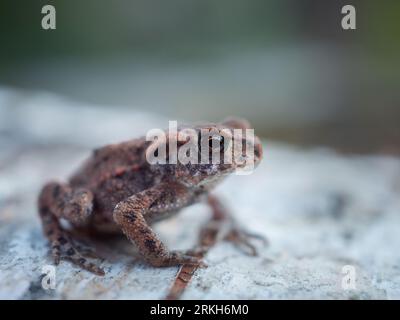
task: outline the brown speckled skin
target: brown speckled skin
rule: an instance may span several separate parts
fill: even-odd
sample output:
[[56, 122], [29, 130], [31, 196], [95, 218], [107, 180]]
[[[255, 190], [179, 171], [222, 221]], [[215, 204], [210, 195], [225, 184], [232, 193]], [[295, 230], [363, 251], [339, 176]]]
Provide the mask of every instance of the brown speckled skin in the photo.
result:
[[[104, 232], [122, 232], [136, 245], [144, 259], [154, 266], [168, 266], [182, 264], [202, 265], [201, 260], [193, 255], [193, 251], [189, 253], [168, 250], [150, 227], [151, 223], [168, 217], [183, 208], [204, 198], [219, 181], [237, 168], [236, 164], [200, 165], [151, 165], [146, 160], [145, 153], [151, 142], [146, 142], [144, 137], [123, 143], [111, 145], [95, 150], [80, 170], [73, 175], [67, 183], [50, 182], [43, 188], [39, 198], [39, 210], [44, 232], [51, 244], [52, 252], [56, 265], [62, 259], [69, 260], [87, 270], [103, 276], [104, 271], [86, 258], [93, 255], [89, 248], [82, 248], [60, 224], [60, 219], [66, 219], [74, 226]], [[195, 129], [250, 128], [246, 120], [229, 119], [219, 124], [204, 124], [191, 127]], [[256, 137], [255, 150], [255, 161], [257, 165], [261, 159], [261, 145]], [[239, 229], [233, 227], [232, 232], [240, 235]], [[243, 242], [246, 242], [242, 233]]]

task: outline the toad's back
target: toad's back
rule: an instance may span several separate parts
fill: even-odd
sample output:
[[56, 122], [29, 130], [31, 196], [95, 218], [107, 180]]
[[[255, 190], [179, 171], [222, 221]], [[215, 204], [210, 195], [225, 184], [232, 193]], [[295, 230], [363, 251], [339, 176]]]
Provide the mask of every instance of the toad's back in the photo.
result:
[[148, 188], [154, 184], [153, 177], [149, 172], [149, 166], [145, 158], [145, 151], [148, 143], [142, 138], [125, 142], [106, 146], [95, 150], [91, 156], [81, 168], [71, 178], [69, 182], [72, 187], [80, 187], [89, 189], [94, 194], [93, 213], [96, 215], [102, 215], [111, 218], [113, 210], [116, 204], [130, 196]]

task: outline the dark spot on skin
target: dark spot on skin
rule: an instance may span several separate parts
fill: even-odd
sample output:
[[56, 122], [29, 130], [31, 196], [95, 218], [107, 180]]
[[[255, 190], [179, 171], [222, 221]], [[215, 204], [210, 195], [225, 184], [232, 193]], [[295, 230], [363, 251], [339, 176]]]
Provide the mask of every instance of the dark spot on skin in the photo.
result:
[[90, 215], [90, 214], [92, 210], [92, 208], [91, 207], [87, 207], [85, 210], [84, 216], [85, 215], [86, 216]]
[[71, 206], [71, 214], [76, 215], [78, 215], [80, 211], [81, 207], [78, 203], [73, 203]]
[[124, 214], [124, 216], [130, 223], [134, 223], [136, 220], [136, 214], [134, 213], [130, 213], [128, 214]]
[[60, 186], [58, 185], [53, 189], [53, 193], [52, 194], [54, 198], [57, 198], [59, 196], [60, 192]]
[[63, 245], [67, 243], [68, 242], [64, 237], [60, 237], [57, 239], [61, 245]]
[[150, 239], [146, 239], [145, 241], [145, 245], [149, 250], [154, 251], [156, 248], [156, 242], [154, 240]]
[[68, 249], [66, 253], [67, 255], [71, 256], [75, 254], [75, 250], [73, 248], [69, 248], [71, 249]]
[[49, 212], [49, 208], [46, 206], [42, 206], [41, 205], [40, 210], [43, 214], [48, 214]]

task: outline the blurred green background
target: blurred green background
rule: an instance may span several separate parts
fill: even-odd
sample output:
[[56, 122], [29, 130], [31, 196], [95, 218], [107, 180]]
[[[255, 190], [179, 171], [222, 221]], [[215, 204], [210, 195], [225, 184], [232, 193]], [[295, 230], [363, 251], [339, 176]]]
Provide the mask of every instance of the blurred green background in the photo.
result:
[[[367, 152], [400, 153], [400, 139], [400, 1], [389, 1], [247, 0], [190, 1], [186, 0], [114, 0], [58, 0], [1, 0], [0, 5], [0, 86], [46, 90], [78, 100], [115, 108], [134, 108], [166, 115], [171, 119], [182, 118], [189, 120], [218, 120], [228, 115], [244, 116], [253, 123], [259, 135], [302, 145], [328, 145], [347, 152]], [[57, 11], [57, 29], [52, 31], [41, 29], [41, 7], [46, 4], [53, 4]], [[357, 11], [357, 30], [342, 30], [341, 25], [341, 7], [346, 4], [353, 4]]]

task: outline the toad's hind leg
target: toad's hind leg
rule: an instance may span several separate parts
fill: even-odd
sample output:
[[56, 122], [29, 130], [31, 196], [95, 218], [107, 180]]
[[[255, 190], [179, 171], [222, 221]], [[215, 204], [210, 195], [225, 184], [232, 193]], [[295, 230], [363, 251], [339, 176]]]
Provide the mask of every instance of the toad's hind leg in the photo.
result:
[[84, 225], [92, 211], [93, 194], [88, 190], [82, 189], [74, 189], [66, 184], [61, 184], [53, 182], [48, 184], [43, 188], [39, 198], [39, 212], [42, 223], [44, 233], [50, 242], [51, 249], [55, 264], [59, 264], [60, 260], [68, 260], [84, 269], [99, 275], [104, 275], [104, 271], [93, 263], [89, 262], [81, 249], [80, 251], [80, 245], [73, 240], [70, 234], [61, 227], [59, 219], [63, 218], [76, 225]]

